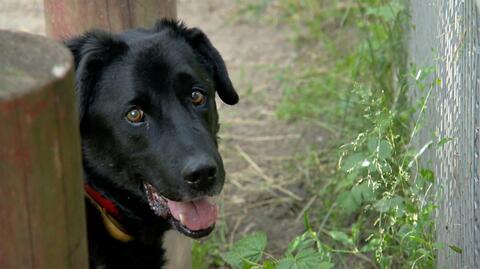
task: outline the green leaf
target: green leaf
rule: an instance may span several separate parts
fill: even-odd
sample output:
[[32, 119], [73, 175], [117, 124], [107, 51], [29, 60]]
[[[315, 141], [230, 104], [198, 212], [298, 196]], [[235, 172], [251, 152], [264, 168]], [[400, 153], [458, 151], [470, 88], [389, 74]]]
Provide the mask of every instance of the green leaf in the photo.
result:
[[292, 255], [288, 255], [280, 260], [277, 266], [277, 269], [329, 269], [333, 267], [333, 264], [329, 262], [323, 261], [320, 253], [316, 252], [312, 249], [307, 249], [294, 256]]
[[337, 182], [336, 181], [336, 186], [335, 188], [337, 192], [346, 189], [350, 189], [353, 184], [357, 181], [358, 173], [359, 175], [358, 170], [355, 170], [347, 174], [347, 176], [341, 180]]
[[305, 212], [304, 215], [304, 225], [307, 230], [308, 231], [312, 232], [313, 230], [311, 226], [308, 212]]
[[264, 261], [263, 265], [263, 269], [275, 269], [276, 267], [275, 268], [275, 264], [274, 262], [270, 260], [265, 260], [267, 261]]
[[398, 196], [394, 196], [392, 199], [384, 198], [378, 201], [374, 204], [374, 206], [378, 211], [383, 213], [387, 212], [391, 209], [393, 209], [397, 207], [399, 208], [403, 208], [403, 204], [404, 200], [402, 197]]
[[453, 250], [455, 252], [461, 254], [463, 253], [463, 249], [460, 248], [460, 247], [453, 245], [449, 245], [449, 248]]
[[333, 268], [334, 264], [329, 262], [323, 262], [319, 264], [318, 269], [329, 269]]
[[392, 2], [392, 3], [384, 5], [379, 7], [373, 8], [368, 8], [367, 10], [367, 14], [373, 16], [381, 18], [387, 22], [390, 22], [394, 20], [397, 16], [404, 8], [404, 6], [397, 2]]
[[367, 147], [370, 153], [372, 153], [372, 154], [377, 152], [377, 148], [379, 143], [379, 140], [375, 138], [369, 138], [367, 142]]
[[365, 157], [362, 153], [355, 153], [350, 156], [346, 158], [341, 167], [342, 170], [344, 171], [348, 171], [362, 164], [366, 158]]
[[411, 234], [413, 229], [412, 226], [409, 224], [405, 224], [403, 225], [398, 229], [397, 233], [402, 239], [403, 241], [403, 237], [404, 237], [410, 234], [410, 232]]
[[336, 202], [340, 205], [341, 208], [345, 210], [345, 213], [350, 214], [357, 210], [360, 205], [360, 203], [356, 201], [350, 191], [346, 191], [346, 192], [341, 193], [338, 197]]
[[376, 238], [372, 238], [368, 243], [368, 244], [363, 247], [362, 247], [361, 251], [364, 252], [368, 252], [375, 251], [380, 245], [380, 239]]
[[309, 237], [308, 233], [301, 234], [303, 235], [298, 236], [290, 243], [289, 244], [287, 248], [286, 254], [291, 255], [296, 255], [294, 254], [304, 250], [310, 248], [314, 245], [315, 241]]
[[391, 157], [392, 148], [389, 142], [385, 140], [381, 140], [379, 144], [379, 148], [378, 150], [380, 159], [381, 158], [386, 159]]
[[422, 169], [420, 172], [420, 174], [422, 177], [423, 178], [429, 182], [433, 183], [434, 181], [434, 175], [433, 171], [432, 171], [428, 169]]
[[346, 234], [340, 231], [333, 231], [329, 232], [330, 236], [335, 240], [343, 243], [347, 245], [354, 245], [353, 240]]
[[390, 256], [383, 256], [381, 257], [380, 258], [380, 265], [382, 269], [392, 268], [392, 257]]
[[225, 254], [221, 256], [228, 264], [237, 269], [244, 269], [244, 264], [248, 264], [248, 262], [258, 263], [262, 256], [267, 243], [267, 239], [265, 234], [261, 233], [255, 233], [244, 238], [235, 243], [233, 247]]
[[339, 195], [336, 202], [345, 210], [345, 213], [350, 214], [357, 210], [364, 202], [369, 202], [375, 200], [375, 194], [371, 187], [365, 181], [364, 183], [354, 186], [351, 191], [344, 192]]
[[370, 138], [367, 143], [367, 145], [369, 152], [373, 154], [378, 155], [378, 157], [382, 159], [386, 159], [391, 157], [392, 148], [390, 144], [387, 140], [381, 139], [381, 140], [374, 138]]
[[363, 184], [357, 185], [352, 188], [352, 194], [355, 198], [360, 204], [364, 202], [375, 200], [375, 194], [373, 190], [368, 184], [369, 183], [365, 182]]
[[438, 148], [440, 148], [447, 143], [453, 140], [453, 138], [444, 138], [440, 139], [436, 146]]

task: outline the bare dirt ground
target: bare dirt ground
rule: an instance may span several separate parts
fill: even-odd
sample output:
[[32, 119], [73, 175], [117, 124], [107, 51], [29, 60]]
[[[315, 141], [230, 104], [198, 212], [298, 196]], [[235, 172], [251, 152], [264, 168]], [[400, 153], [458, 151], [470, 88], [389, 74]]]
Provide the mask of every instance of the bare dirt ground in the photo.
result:
[[[276, 119], [275, 112], [282, 95], [280, 82], [275, 78], [283, 68], [292, 65], [295, 57], [294, 50], [287, 41], [288, 31], [280, 27], [242, 20], [234, 20], [239, 10], [235, 0], [178, 0], [178, 18], [186, 22], [187, 26], [195, 26], [204, 30], [225, 59], [235, 86], [242, 98], [238, 105], [231, 107], [218, 102], [222, 125], [221, 138], [221, 148], [228, 176], [226, 185], [221, 198], [222, 210], [222, 220], [216, 232], [223, 233], [228, 243], [232, 242], [253, 231], [265, 231], [269, 239], [269, 251], [274, 254], [279, 254], [285, 249], [289, 240], [303, 231], [301, 213], [309, 198], [291, 167], [292, 159], [297, 152], [302, 151], [309, 145], [314, 144], [321, 146], [323, 139], [320, 131], [305, 124], [287, 122]], [[40, 34], [44, 33], [42, 0], [0, 0], [0, 28], [16, 29]]]
[[275, 112], [282, 95], [280, 82], [275, 78], [284, 68], [292, 65], [295, 57], [294, 50], [287, 40], [290, 31], [282, 27], [242, 20], [234, 20], [238, 15], [239, 11], [235, 1], [210, 0], [206, 1], [182, 0], [179, 5], [178, 16], [189, 25], [198, 26], [205, 31], [222, 54], [227, 64], [236, 87], [241, 97], [240, 103], [234, 107], [221, 106], [220, 111], [222, 126], [221, 139], [221, 148], [228, 175], [228, 180], [223, 193], [223, 217], [226, 224], [224, 231], [228, 241], [232, 242], [253, 231], [263, 231], [267, 233], [269, 244], [268, 251], [277, 254], [284, 250], [289, 240], [303, 231], [303, 223], [301, 213], [309, 198], [291, 167], [293, 157], [297, 152], [305, 150], [308, 145], [323, 143], [322, 132], [305, 124], [288, 122], [277, 119]]

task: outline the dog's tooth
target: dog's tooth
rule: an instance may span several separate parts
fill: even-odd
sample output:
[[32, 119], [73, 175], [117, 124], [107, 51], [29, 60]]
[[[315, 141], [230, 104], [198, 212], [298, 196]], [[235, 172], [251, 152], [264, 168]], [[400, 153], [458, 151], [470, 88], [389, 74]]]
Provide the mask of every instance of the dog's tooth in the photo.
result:
[[180, 213], [179, 216], [180, 222], [184, 225], [185, 225], [184, 222], [184, 218], [185, 218], [184, 214]]

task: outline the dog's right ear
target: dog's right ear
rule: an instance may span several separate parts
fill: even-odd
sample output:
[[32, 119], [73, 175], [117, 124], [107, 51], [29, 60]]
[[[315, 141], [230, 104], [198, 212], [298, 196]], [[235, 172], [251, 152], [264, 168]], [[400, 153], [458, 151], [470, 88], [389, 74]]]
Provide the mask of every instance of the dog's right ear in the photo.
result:
[[92, 92], [104, 66], [110, 62], [114, 57], [124, 53], [128, 50], [128, 45], [124, 42], [113, 36], [107, 32], [98, 30], [94, 30], [84, 34], [84, 35], [67, 40], [63, 43], [70, 49], [73, 55], [75, 64], [76, 90], [79, 107], [80, 122], [81, 122], [92, 100], [93, 96]]

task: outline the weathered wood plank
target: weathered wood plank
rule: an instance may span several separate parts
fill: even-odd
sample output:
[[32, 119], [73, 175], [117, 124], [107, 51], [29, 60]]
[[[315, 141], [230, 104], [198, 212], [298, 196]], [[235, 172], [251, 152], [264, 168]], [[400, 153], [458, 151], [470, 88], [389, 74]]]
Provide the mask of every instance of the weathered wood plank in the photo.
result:
[[[23, 186], [26, 181], [23, 173], [24, 165], [23, 161], [25, 153], [21, 143], [19, 140], [17, 118], [14, 100], [7, 102], [3, 102], [0, 108], [0, 118], [2, 121], [2, 125], [0, 133], [0, 177], [1, 181], [0, 186], [0, 237], [4, 243], [0, 245], [0, 267], [5, 268], [32, 268], [32, 252], [30, 239], [31, 235], [27, 201], [25, 188]], [[21, 252], [24, 255], [16, 255]]]
[[151, 27], [155, 21], [161, 18], [176, 18], [176, 0], [100, 0], [96, 1], [82, 0], [44, 0], [46, 17], [46, 28], [48, 35], [52, 36], [58, 39], [64, 39], [84, 32], [93, 28], [98, 28], [108, 30], [112, 32], [118, 32], [129, 28], [138, 27]]
[[72, 60], [68, 50], [59, 44], [39, 36], [0, 31], [0, 57], [5, 64], [0, 67], [0, 120], [3, 124], [0, 134], [0, 225], [0, 238], [9, 244], [0, 244], [0, 268], [83, 268], [87, 268], [87, 259], [81, 165], [78, 132], [73, 85]]
[[[83, 170], [78, 174], [78, 168], [82, 166], [81, 161], [80, 135], [78, 127], [77, 103], [75, 97], [72, 98], [73, 92], [64, 90], [74, 85], [73, 74], [68, 74], [65, 79], [53, 83], [52, 88], [55, 103], [58, 138], [58, 141], [62, 167], [61, 177], [67, 180], [63, 180], [63, 192], [65, 196], [65, 208], [68, 245], [68, 249], [69, 261], [68, 268], [88, 268], [86, 256], [87, 256], [87, 239], [85, 235], [86, 227], [84, 212], [78, 210], [84, 208], [83, 175]], [[67, 121], [70, 124], [62, 124]], [[73, 70], [68, 71], [73, 73]]]

